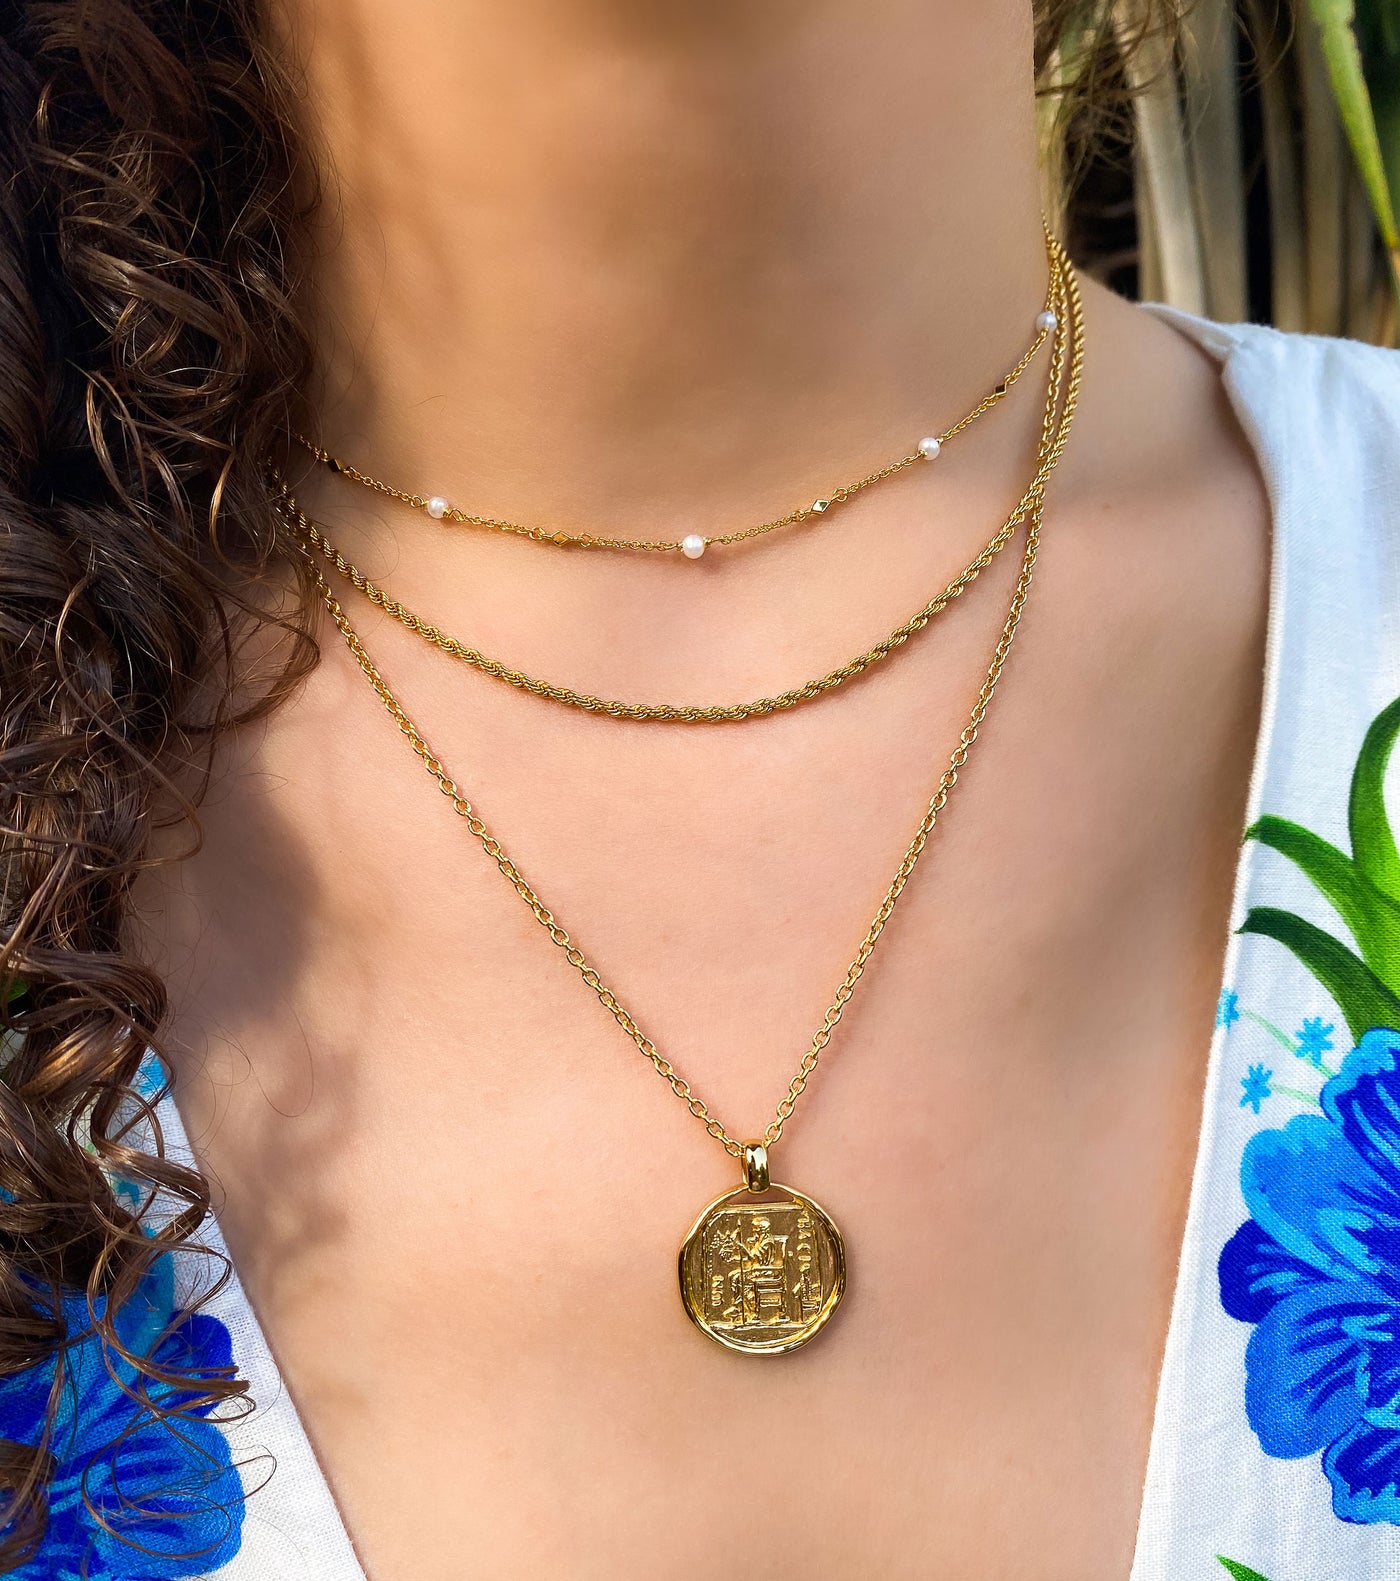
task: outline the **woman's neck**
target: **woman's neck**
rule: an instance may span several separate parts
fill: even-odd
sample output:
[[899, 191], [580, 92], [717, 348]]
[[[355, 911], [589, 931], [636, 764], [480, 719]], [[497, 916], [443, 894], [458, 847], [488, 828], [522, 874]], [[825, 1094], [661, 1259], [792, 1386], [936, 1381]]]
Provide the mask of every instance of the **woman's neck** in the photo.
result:
[[659, 514], [680, 533], [732, 512], [789, 507], [793, 480], [885, 457], [977, 399], [1026, 344], [1044, 289], [1027, 0], [774, 0], [758, 7], [731, 0], [511, 0], [282, 0], [309, 83], [313, 130], [333, 170], [320, 220], [313, 305], [324, 374], [316, 421], [320, 438], [348, 458], [408, 486], [534, 521], [622, 533], [655, 528]]

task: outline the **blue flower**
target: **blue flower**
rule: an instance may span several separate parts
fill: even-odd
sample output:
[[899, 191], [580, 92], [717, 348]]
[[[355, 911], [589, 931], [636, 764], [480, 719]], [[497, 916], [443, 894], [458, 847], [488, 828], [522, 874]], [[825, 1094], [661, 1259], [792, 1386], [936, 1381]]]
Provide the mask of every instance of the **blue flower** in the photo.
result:
[[1281, 1459], [1321, 1454], [1336, 1516], [1353, 1523], [1400, 1523], [1400, 1031], [1370, 1030], [1320, 1092], [1321, 1113], [1296, 1116], [1282, 1129], [1263, 1129], [1250, 1139], [1241, 1164], [1241, 1187], [1251, 1215], [1222, 1250], [1218, 1270], [1222, 1306], [1230, 1316], [1255, 1326], [1246, 1350], [1245, 1409], [1264, 1453]]
[[1297, 1056], [1308, 1060], [1317, 1068], [1322, 1068], [1322, 1055], [1335, 1047], [1331, 1036], [1335, 1029], [1333, 1024], [1324, 1024], [1320, 1017], [1304, 1018], [1302, 1027], [1295, 1033]]
[[[89, 1332], [67, 1348], [58, 1416], [48, 1447], [54, 1459], [47, 1530], [37, 1552], [14, 1574], [27, 1581], [161, 1581], [216, 1572], [239, 1552], [243, 1518], [243, 1488], [224, 1433], [195, 1394], [147, 1379]], [[172, 1259], [167, 1253], [154, 1264], [131, 1299], [116, 1314], [116, 1331], [124, 1347], [159, 1366], [210, 1375], [232, 1367], [231, 1337], [223, 1324], [205, 1314], [175, 1312]], [[41, 1441], [55, 1365], [51, 1361], [0, 1383], [0, 1435], [31, 1445]], [[144, 1389], [153, 1402], [186, 1410], [167, 1427], [128, 1392]], [[70, 1334], [82, 1335], [90, 1326], [85, 1299], [65, 1301]]]
[[1257, 1116], [1260, 1112], [1261, 1102], [1271, 1096], [1270, 1082], [1274, 1073], [1271, 1069], [1266, 1069], [1261, 1063], [1249, 1066], [1246, 1076], [1240, 1078], [1243, 1091], [1239, 1107], [1251, 1106]]
[[1228, 1028], [1239, 1020], [1238, 995], [1235, 991], [1226, 989], [1222, 991], [1217, 1005], [1215, 1021], [1216, 1026]]

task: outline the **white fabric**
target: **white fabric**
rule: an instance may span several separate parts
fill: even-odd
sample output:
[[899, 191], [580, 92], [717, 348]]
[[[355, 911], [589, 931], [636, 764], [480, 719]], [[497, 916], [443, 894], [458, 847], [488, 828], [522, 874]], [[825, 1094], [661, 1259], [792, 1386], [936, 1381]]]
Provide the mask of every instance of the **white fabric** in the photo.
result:
[[[1255, 448], [1272, 500], [1274, 524], [1266, 699], [1250, 796], [1250, 818], [1267, 811], [1294, 819], [1347, 849], [1346, 800], [1350, 770], [1368, 723], [1400, 690], [1400, 354], [1249, 326], [1224, 326], [1153, 308], [1220, 360], [1229, 395]], [[1354, 1524], [1337, 1519], [1318, 1455], [1286, 1461], [1265, 1455], [1245, 1415], [1244, 1356], [1251, 1329], [1222, 1310], [1216, 1268], [1221, 1249], [1248, 1216], [1239, 1186], [1241, 1153], [1251, 1134], [1288, 1116], [1274, 1097], [1264, 1118], [1240, 1104], [1241, 1080], [1253, 1060], [1281, 1066], [1290, 1054], [1251, 1020], [1219, 1027], [1213, 1039], [1188, 1219], [1161, 1378], [1132, 1581], [1223, 1581], [1221, 1554], [1273, 1581], [1396, 1581], [1400, 1576], [1400, 1524]], [[242, 1550], [216, 1572], [218, 1581], [361, 1581], [362, 1574], [323, 1476], [236, 1278], [206, 1309], [232, 1331], [235, 1356], [259, 1404], [255, 1415], [227, 1428], [249, 1492]], [[1312, 1016], [1337, 1029], [1335, 1063], [1349, 1046], [1338, 1010], [1298, 962], [1270, 938], [1231, 936], [1223, 985], [1286, 1029]], [[1250, 842], [1242, 849], [1234, 900], [1235, 926], [1255, 903], [1283, 907], [1337, 930], [1335, 920], [1302, 875], [1278, 854]], [[163, 1123], [181, 1139], [178, 1117], [167, 1099]]]
[[[1400, 353], [1257, 327], [1218, 326], [1158, 307], [1157, 311], [1221, 359], [1229, 396], [1255, 449], [1270, 495], [1274, 520], [1266, 694], [1249, 800], [1249, 823], [1263, 813], [1287, 817], [1348, 850], [1347, 800], [1351, 768], [1371, 719], [1400, 694]], [[1223, 1581], [1222, 1553], [1275, 1581], [1396, 1581], [1400, 1576], [1400, 1527], [1338, 1521], [1317, 1456], [1284, 1461], [1264, 1455], [1244, 1412], [1244, 1356], [1251, 1329], [1223, 1312], [1216, 1270], [1221, 1250], [1247, 1215], [1239, 1183], [1242, 1149], [1263, 1122], [1240, 1104], [1240, 1082], [1249, 1062], [1288, 1059], [1262, 1030], [1241, 1049], [1238, 1024], [1217, 1027], [1210, 1058], [1190, 1205], [1158, 1399], [1132, 1581]], [[1285, 908], [1338, 933], [1335, 916], [1297, 869], [1276, 852], [1251, 842], [1241, 852], [1222, 990], [1270, 1011], [1270, 1020], [1289, 1030], [1311, 1016], [1337, 1027], [1335, 1063], [1348, 1043], [1338, 1010], [1305, 969], [1274, 940], [1233, 932], [1255, 904]]]
[[[253, 1411], [222, 1424], [245, 1490], [241, 1547], [234, 1558], [208, 1574], [220, 1581], [365, 1581], [332, 1494], [235, 1270], [226, 1284], [201, 1304], [198, 1310], [220, 1321], [229, 1331], [239, 1375], [248, 1381]], [[158, 1108], [168, 1152], [185, 1163], [195, 1162], [174, 1101], [167, 1096]], [[192, 1306], [216, 1268], [202, 1258], [187, 1265], [186, 1297]], [[227, 1248], [216, 1222], [210, 1220], [200, 1236], [203, 1244], [227, 1260]]]

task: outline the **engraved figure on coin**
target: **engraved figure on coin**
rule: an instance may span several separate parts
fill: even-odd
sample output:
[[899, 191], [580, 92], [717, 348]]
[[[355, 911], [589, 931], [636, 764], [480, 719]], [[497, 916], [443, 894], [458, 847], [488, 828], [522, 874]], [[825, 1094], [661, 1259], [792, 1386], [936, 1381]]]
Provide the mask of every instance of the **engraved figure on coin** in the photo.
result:
[[844, 1256], [834, 1227], [819, 1206], [795, 1193], [786, 1201], [754, 1202], [742, 1188], [711, 1204], [682, 1245], [681, 1276], [687, 1311], [702, 1329], [731, 1348], [769, 1354], [799, 1346], [820, 1329], [839, 1300], [844, 1286]]
[[710, 1242], [708, 1261], [708, 1314], [713, 1322], [728, 1327], [737, 1326], [741, 1320], [743, 1276], [742, 1250], [736, 1231], [724, 1229], [715, 1234]]
[[807, 1209], [780, 1205], [774, 1208], [732, 1210], [717, 1222], [708, 1240], [705, 1262], [705, 1286], [709, 1320], [727, 1329], [800, 1327], [821, 1308], [823, 1288], [815, 1222]]
[[787, 1237], [774, 1234], [768, 1214], [755, 1214], [750, 1221], [750, 1239], [745, 1247], [748, 1277], [744, 1289], [744, 1315], [746, 1320], [762, 1324], [782, 1323], [788, 1320], [788, 1283], [785, 1271]]

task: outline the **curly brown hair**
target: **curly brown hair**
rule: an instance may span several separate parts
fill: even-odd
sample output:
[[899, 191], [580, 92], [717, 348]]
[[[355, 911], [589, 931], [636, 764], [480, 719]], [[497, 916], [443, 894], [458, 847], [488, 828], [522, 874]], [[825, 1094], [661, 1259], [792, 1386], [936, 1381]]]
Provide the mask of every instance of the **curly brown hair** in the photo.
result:
[[[297, 87], [264, 34], [260, 0], [0, 0], [0, 655], [0, 1381], [41, 1365], [54, 1366], [46, 1433], [37, 1444], [0, 1440], [0, 1572], [32, 1557], [46, 1530], [51, 1437], [69, 1348], [93, 1337], [137, 1372], [134, 1406], [148, 1422], [201, 1413], [245, 1390], [232, 1369], [182, 1371], [125, 1351], [113, 1319], [160, 1255], [193, 1249], [211, 1197], [199, 1171], [166, 1155], [152, 1096], [137, 1085], [138, 1066], [161, 1045], [167, 989], [130, 943], [132, 881], [150, 858], [152, 822], [172, 804], [197, 840], [196, 808], [220, 731], [278, 703], [315, 662], [313, 599], [273, 511], [263, 462], [284, 448], [312, 362], [298, 291], [297, 245], [315, 197], [315, 176], [296, 131]], [[1111, 38], [1108, 0], [1036, 0], [1036, 66], [1042, 73], [1069, 32], [1101, 43]], [[252, 636], [278, 634], [272, 668], [244, 664]], [[1149, 0], [1135, 14], [1156, 23], [1180, 9], [1169, 0]], [[1105, 52], [1076, 51], [1097, 82]]]
[[[166, 1014], [166, 987], [129, 946], [130, 889], [147, 851], [153, 809], [175, 800], [192, 813], [188, 785], [231, 720], [273, 705], [314, 658], [304, 597], [283, 611], [275, 593], [288, 580], [262, 471], [311, 363], [287, 247], [303, 219], [309, 187], [291, 132], [292, 87], [263, 41], [254, 0], [48, 0], [0, 7], [0, 769], [0, 1011], [5, 1060], [0, 1079], [0, 1377], [53, 1361], [49, 1430], [61, 1395], [65, 1349], [94, 1332], [160, 1396], [180, 1386], [178, 1409], [140, 1398], [133, 1409], [160, 1415], [197, 1414], [244, 1389], [234, 1374], [176, 1374], [123, 1351], [113, 1318], [161, 1253], [188, 1244], [209, 1209], [209, 1187], [195, 1170], [166, 1156], [151, 1100], [137, 1092], [136, 1073]], [[46, 1524], [47, 1445], [0, 1441], [0, 1569], [11, 1570], [34, 1552]], [[272, 620], [291, 634], [276, 676], [251, 687], [238, 662], [243, 634]], [[87, 1329], [64, 1322], [75, 1292], [86, 1296]]]

